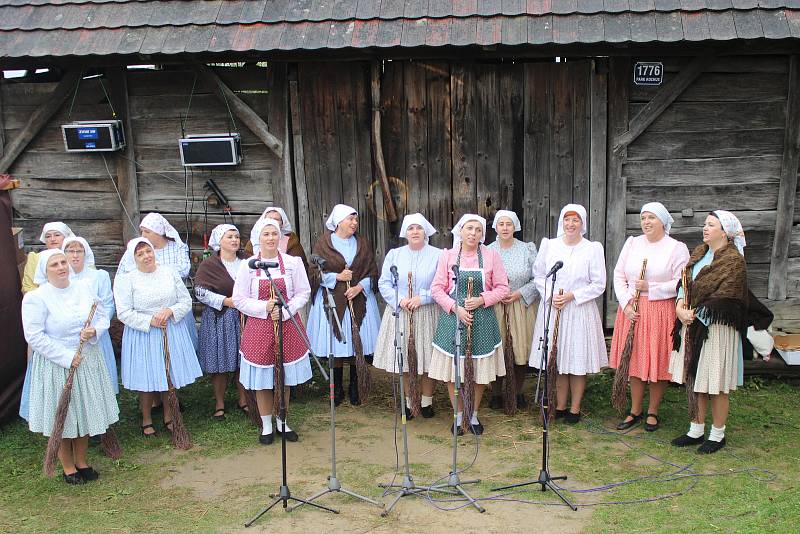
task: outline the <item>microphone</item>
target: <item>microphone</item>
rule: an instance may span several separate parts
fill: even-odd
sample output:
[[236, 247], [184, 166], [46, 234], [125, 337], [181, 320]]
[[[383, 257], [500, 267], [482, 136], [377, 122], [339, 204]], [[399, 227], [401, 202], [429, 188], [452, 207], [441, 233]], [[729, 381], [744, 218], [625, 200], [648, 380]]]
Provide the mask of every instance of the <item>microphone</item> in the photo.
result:
[[558, 260], [551, 268], [550, 271], [546, 274], [546, 278], [550, 277], [563, 267], [564, 264], [563, 261]]
[[459, 266], [457, 265], [453, 265], [451, 268], [452, 271], [456, 277], [459, 275]]
[[263, 261], [256, 258], [251, 258], [248, 263], [249, 268], [255, 270], [260, 269], [264, 269], [264, 270], [272, 268], [279, 268], [279, 262]]
[[396, 265], [392, 265], [390, 268], [390, 271], [394, 278], [398, 278], [398, 269]]
[[320, 256], [316, 254], [312, 254], [309, 259], [310, 262], [316, 266], [321, 269], [324, 269], [326, 265], [326, 260]]

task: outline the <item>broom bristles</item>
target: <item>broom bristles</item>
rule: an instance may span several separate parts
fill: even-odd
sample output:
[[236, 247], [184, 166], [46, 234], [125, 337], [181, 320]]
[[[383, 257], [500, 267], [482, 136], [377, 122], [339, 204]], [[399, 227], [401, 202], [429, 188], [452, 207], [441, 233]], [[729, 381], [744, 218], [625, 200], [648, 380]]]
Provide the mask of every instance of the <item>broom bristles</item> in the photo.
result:
[[60, 395], [54, 419], [53, 428], [49, 437], [46, 449], [43, 468], [44, 474], [49, 477], [55, 476], [55, 464], [63, 437], [65, 422], [67, 416], [76, 367], [71, 367], [68, 374], [64, 387]]
[[171, 442], [174, 447], [184, 450], [189, 450], [192, 446], [191, 439], [183, 420], [177, 395], [176, 390], [172, 388], [168, 391], [167, 400], [172, 417], [172, 425]]
[[409, 390], [407, 393], [411, 401], [411, 414], [415, 417], [419, 416], [421, 412], [421, 392], [418, 374], [418, 366], [416, 345], [416, 341], [413, 326], [413, 311], [409, 323], [409, 329], [407, 355], [409, 381]]
[[357, 382], [359, 397], [362, 402], [366, 400], [370, 393], [371, 389], [371, 376], [363, 351], [363, 347], [359, 332], [351, 315], [351, 326], [354, 349], [356, 360], [357, 378]]
[[475, 387], [474, 364], [472, 354], [467, 354], [464, 358], [464, 375], [462, 397], [464, 410], [462, 420], [462, 429], [467, 430], [470, 423], [472, 415], [474, 411], [474, 391]]
[[115, 460], [122, 458], [123, 452], [121, 445], [112, 427], [109, 426], [101, 437], [101, 451], [108, 457]]
[[627, 387], [629, 376], [629, 371], [633, 345], [635, 323], [631, 322], [622, 351], [619, 364], [615, 374], [612, 389], [611, 401], [614, 408], [621, 412], [627, 405]]
[[505, 368], [504, 387], [503, 391], [504, 397], [504, 412], [511, 417], [517, 413], [516, 391], [515, 368], [515, 355], [513, 345], [513, 337], [511, 333], [509, 320], [510, 316], [506, 306], [504, 306], [504, 319], [506, 330], [506, 334], [504, 342], [504, 356]]
[[256, 399], [255, 391], [251, 390], [245, 390], [245, 398], [247, 409], [247, 414], [251, 423], [260, 429], [262, 426], [262, 421], [259, 412]]
[[548, 411], [548, 420], [552, 421], [555, 416], [556, 407], [557, 379], [558, 375], [557, 356], [558, 349], [555, 344], [549, 355], [546, 369], [548, 385], [547, 395]]

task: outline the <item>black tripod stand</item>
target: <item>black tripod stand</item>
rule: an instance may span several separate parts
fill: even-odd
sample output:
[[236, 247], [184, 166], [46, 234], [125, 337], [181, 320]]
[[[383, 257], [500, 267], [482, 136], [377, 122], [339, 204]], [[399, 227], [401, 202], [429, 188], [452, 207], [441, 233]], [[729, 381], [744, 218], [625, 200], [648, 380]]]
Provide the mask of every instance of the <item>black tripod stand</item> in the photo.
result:
[[452, 467], [446, 483], [435, 485], [431, 488], [437, 491], [450, 490], [455, 494], [460, 494], [481, 513], [485, 512], [484, 508], [464, 490], [463, 485], [479, 483], [480, 479], [461, 481], [457, 465], [458, 441], [458, 433], [459, 427], [457, 418], [459, 394], [461, 385], [460, 366], [462, 324], [457, 315], [459, 294], [459, 268], [456, 264], [452, 268], [454, 274], [455, 298], [455, 306], [453, 312], [456, 316], [457, 327], [454, 334], [454, 354], [453, 358], [454, 370], [454, 393], [453, 410]]
[[537, 480], [534, 480], [492, 489], [492, 491], [497, 491], [537, 484], [541, 485], [541, 491], [551, 490], [568, 506], [575, 512], [578, 507], [565, 497], [559, 488], [552, 481], [557, 480], [566, 480], [567, 476], [552, 477], [549, 471], [549, 412], [555, 408], [548, 405], [548, 393], [549, 387], [555, 387], [555, 384], [549, 384], [546, 368], [549, 354], [549, 328], [552, 309], [552, 300], [555, 289], [557, 269], [552, 270], [551, 292], [550, 299], [546, 299], [546, 282], [545, 286], [545, 300], [547, 304], [545, 315], [543, 338], [541, 342], [541, 353], [536, 395], [539, 401], [542, 421], [542, 457], [541, 466]]
[[[329, 512], [338, 513], [336, 510], [292, 496], [288, 486], [287, 475], [286, 430], [287, 413], [285, 392], [281, 392], [278, 410], [279, 416], [285, 427], [281, 431], [281, 447], [282, 481], [278, 494], [271, 494], [270, 497], [274, 497], [273, 501], [245, 524], [245, 527], [249, 527], [280, 502], [286, 511], [291, 511], [287, 507], [289, 501], [310, 505]], [[283, 359], [284, 349], [284, 341], [283, 322], [281, 317], [278, 321], [278, 342], [280, 361], [276, 361], [273, 372], [280, 373], [280, 385], [284, 388], [285, 378]], [[280, 291], [274, 291], [279, 300], [275, 304], [278, 308], [280, 316], [284, 308], [289, 309]], [[264, 269], [271, 284], [275, 284], [268, 270]]]

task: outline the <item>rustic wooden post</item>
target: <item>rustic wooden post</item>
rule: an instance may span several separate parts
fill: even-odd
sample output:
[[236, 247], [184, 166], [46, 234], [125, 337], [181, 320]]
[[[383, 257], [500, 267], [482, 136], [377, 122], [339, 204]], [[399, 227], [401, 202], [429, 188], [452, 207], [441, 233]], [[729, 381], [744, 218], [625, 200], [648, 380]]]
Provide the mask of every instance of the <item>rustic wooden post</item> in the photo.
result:
[[798, 177], [798, 163], [800, 159], [800, 64], [799, 55], [791, 55], [789, 66], [789, 86], [787, 99], [784, 144], [777, 206], [776, 223], [770, 265], [770, 273], [768, 285], [768, 298], [772, 300], [783, 300], [787, 298], [788, 260], [791, 232], [793, 224]]
[[589, 206], [590, 210], [589, 219], [590, 223], [589, 236], [593, 241], [605, 242], [606, 200], [607, 169], [608, 109], [608, 65], [606, 59], [594, 59], [592, 63], [590, 86], [590, 195]]
[[398, 217], [395, 207], [390, 188], [384, 158], [381, 134], [380, 83], [380, 64], [378, 60], [374, 60], [371, 64], [371, 89], [372, 111], [372, 139], [377, 170], [383, 195], [384, 209], [387, 221], [392, 222], [396, 221]]
[[135, 143], [131, 126], [129, 98], [127, 80], [127, 67], [114, 67], [108, 71], [112, 98], [117, 117], [122, 121], [126, 143], [125, 148], [116, 156], [116, 170], [117, 182], [123, 209], [132, 220], [123, 219], [122, 228], [122, 237], [124, 243], [139, 235], [140, 214], [138, 196], [138, 182], [135, 158]]
[[0, 74], [0, 158], [2, 158], [4, 154], [5, 142], [5, 134], [3, 116], [3, 99], [2, 92], [4, 81], [4, 77]]
[[202, 64], [196, 66], [197, 73], [207, 81], [218, 98], [228, 106], [233, 114], [238, 118], [273, 152], [279, 159], [283, 157], [283, 146], [280, 140], [270, 132], [265, 121], [230, 89], [217, 75], [212, 69]]
[[25, 148], [49, 121], [61, 107], [68, 97], [74, 90], [80, 76], [80, 71], [72, 70], [66, 72], [53, 92], [31, 115], [19, 133], [5, 148], [4, 153], [0, 161], [0, 174], [8, 171], [18, 156], [22, 153]]
[[289, 86], [289, 115], [291, 132], [294, 175], [294, 185], [297, 197], [298, 213], [298, 233], [304, 250], [310, 255], [311, 249], [311, 229], [309, 204], [305, 165], [302, 124], [298, 91], [298, 83], [295, 69], [294, 78], [290, 74]]
[[[287, 64], [282, 62], [271, 62], [268, 66], [266, 76], [268, 92], [268, 123], [274, 132], [282, 131], [281, 141], [285, 147], [289, 135], [288, 130], [289, 125], [288, 110]], [[294, 193], [291, 172], [291, 157], [286, 157], [281, 159], [272, 173], [272, 188], [273, 192], [272, 203], [283, 208], [292, 224], [296, 227], [297, 223], [294, 200]], [[288, 152], [284, 153], [288, 156]]]

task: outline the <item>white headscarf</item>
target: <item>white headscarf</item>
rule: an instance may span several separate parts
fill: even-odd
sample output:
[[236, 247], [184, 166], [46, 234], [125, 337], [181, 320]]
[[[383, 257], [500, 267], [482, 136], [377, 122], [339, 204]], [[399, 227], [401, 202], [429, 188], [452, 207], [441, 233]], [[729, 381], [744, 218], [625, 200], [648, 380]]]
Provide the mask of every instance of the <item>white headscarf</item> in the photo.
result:
[[52, 256], [60, 254], [64, 256], [64, 252], [60, 249], [56, 248], [57, 249], [48, 249], [43, 251], [39, 254], [38, 261], [33, 281], [36, 285], [40, 286], [48, 282], [47, 274], [46, 270], [48, 261]]
[[465, 224], [470, 221], [477, 221], [482, 225], [483, 234], [480, 240], [480, 244], [484, 242], [486, 234], [486, 219], [476, 214], [464, 214], [459, 220], [453, 228], [451, 232], [453, 235], [453, 249], [457, 249], [460, 248], [461, 242], [460, 231]]
[[254, 255], [260, 255], [260, 235], [266, 225], [271, 225], [277, 229], [279, 234], [281, 234], [281, 225], [273, 219], [269, 218], [260, 218], [254, 225], [251, 231], [250, 238]]
[[645, 212], [653, 213], [662, 223], [666, 234], [669, 234], [674, 220], [672, 216], [669, 213], [666, 207], [661, 202], [650, 202], [643, 205], [640, 211], [640, 215]]
[[93, 252], [86, 239], [82, 237], [76, 236], [70, 236], [65, 239], [62, 244], [61, 249], [62, 251], [66, 251], [67, 245], [73, 242], [77, 242], [83, 247], [85, 254], [84, 265], [84, 269], [95, 265], [95, 258]]
[[732, 239], [733, 243], [741, 254], [744, 255], [744, 249], [746, 245], [746, 240], [742, 225], [737, 217], [729, 211], [720, 210], [716, 210], [712, 212], [720, 221], [723, 229], [728, 237]]
[[559, 216], [557, 234], [557, 238], [564, 235], [563, 223], [565, 214], [572, 211], [578, 213], [578, 214], [582, 221], [581, 236], [585, 235], [587, 231], [588, 222], [586, 209], [581, 204], [567, 204], [562, 209]]
[[212, 250], [216, 251], [220, 250], [220, 244], [221, 240], [226, 232], [231, 230], [235, 231], [239, 233], [237, 227], [231, 224], [220, 224], [215, 227], [212, 231], [209, 240], [208, 245]]
[[281, 231], [284, 235], [292, 232], [292, 227], [288, 217], [286, 213], [282, 208], [278, 207], [271, 207], [266, 208], [262, 214], [261, 219], [266, 218], [268, 213], [273, 212], [277, 212], [281, 216], [282, 220], [282, 224]]
[[435, 228], [430, 223], [421, 213], [412, 213], [414, 214], [409, 214], [404, 217], [401, 228], [399, 238], [407, 238], [406, 235], [410, 226], [416, 224], [422, 227], [426, 236], [426, 240], [437, 232]]
[[43, 227], [39, 240], [41, 243], [46, 244], [45, 235], [50, 231], [56, 231], [62, 234], [66, 238], [74, 235], [71, 229], [64, 223], [60, 221], [46, 223]]
[[498, 210], [493, 220], [492, 228], [496, 230], [498, 222], [501, 217], [506, 217], [510, 219], [514, 225], [514, 232], [517, 232], [521, 230], [521, 224], [519, 219], [516, 213], [512, 211], [508, 210]]
[[349, 206], [342, 204], [337, 204], [331, 212], [325, 224], [326, 228], [333, 232], [344, 219], [353, 214], [357, 214], [357, 210]]
[[141, 221], [139, 226], [146, 228], [160, 235], [170, 238], [179, 244], [183, 244], [179, 233], [161, 214], [153, 212], [146, 215]]
[[142, 237], [137, 237], [132, 239], [127, 243], [126, 250], [122, 257], [118, 266], [118, 273], [128, 273], [134, 271], [137, 267], [135, 261], [134, 254], [136, 245], [143, 242], [149, 245], [155, 253], [155, 248], [149, 239]]

